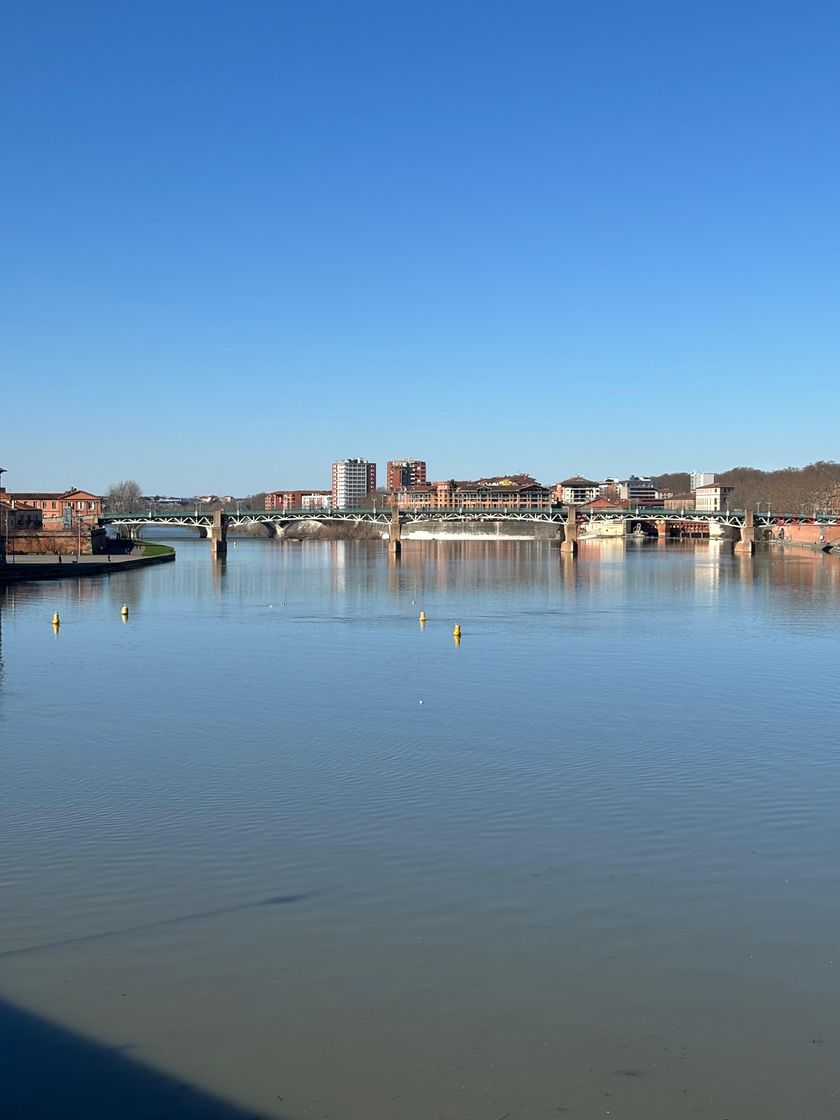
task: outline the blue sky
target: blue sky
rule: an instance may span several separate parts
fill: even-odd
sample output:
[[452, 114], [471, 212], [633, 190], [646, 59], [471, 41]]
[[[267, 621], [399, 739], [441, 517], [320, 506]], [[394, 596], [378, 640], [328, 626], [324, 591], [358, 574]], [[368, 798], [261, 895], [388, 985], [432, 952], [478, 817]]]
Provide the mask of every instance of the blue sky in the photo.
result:
[[431, 478], [526, 471], [548, 483], [577, 472], [595, 477], [738, 465], [779, 466], [838, 456], [840, 304], [839, 7], [835, 2], [513, 0], [312, 0], [16, 4], [4, 3], [0, 71], [3, 219], [0, 243], [0, 459], [9, 489], [91, 487], [133, 476], [149, 492], [247, 493], [265, 488], [328, 485], [330, 460], [355, 454], [376, 460], [413, 455], [427, 460]]

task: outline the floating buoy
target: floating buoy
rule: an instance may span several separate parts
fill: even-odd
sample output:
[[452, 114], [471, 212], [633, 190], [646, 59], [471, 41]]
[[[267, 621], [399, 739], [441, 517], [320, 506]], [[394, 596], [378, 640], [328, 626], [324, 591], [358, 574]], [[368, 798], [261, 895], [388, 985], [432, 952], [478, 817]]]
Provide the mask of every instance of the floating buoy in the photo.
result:
[[124, 603], [121, 609], [121, 615], [125, 618], [127, 618], [129, 614], [129, 610], [128, 605]]
[[461, 628], [459, 624], [455, 624], [453, 631], [453, 635], [456, 639], [460, 639], [461, 635]]
[[60, 618], [59, 613], [55, 610], [52, 621], [53, 626], [57, 627], [60, 626]]
[[423, 625], [426, 621], [426, 617], [425, 612], [421, 611], [419, 617], [419, 622]]

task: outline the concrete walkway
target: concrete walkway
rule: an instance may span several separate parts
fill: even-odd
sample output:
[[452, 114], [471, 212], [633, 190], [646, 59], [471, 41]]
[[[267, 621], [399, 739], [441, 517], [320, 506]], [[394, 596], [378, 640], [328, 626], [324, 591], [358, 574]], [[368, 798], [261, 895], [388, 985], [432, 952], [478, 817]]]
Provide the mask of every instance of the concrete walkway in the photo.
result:
[[48, 580], [108, 575], [118, 571], [175, 561], [175, 551], [146, 557], [144, 545], [138, 545], [130, 552], [121, 554], [83, 555], [79, 560], [74, 556], [63, 555], [59, 560], [58, 554], [26, 554], [6, 555], [6, 564], [0, 564], [0, 583], [36, 580]]

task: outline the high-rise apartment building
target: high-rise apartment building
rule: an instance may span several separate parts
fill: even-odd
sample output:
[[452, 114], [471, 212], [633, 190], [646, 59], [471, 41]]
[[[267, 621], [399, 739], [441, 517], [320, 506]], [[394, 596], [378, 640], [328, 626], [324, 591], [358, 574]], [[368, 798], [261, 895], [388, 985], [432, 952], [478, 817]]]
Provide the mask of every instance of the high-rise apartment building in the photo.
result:
[[426, 461], [414, 459], [401, 459], [387, 462], [386, 475], [386, 487], [389, 492], [426, 484]]
[[714, 472], [692, 471], [690, 477], [690, 490], [695, 492], [698, 488], [710, 485], [715, 482], [716, 476]]
[[338, 508], [351, 508], [376, 490], [376, 464], [361, 458], [351, 458], [332, 463], [332, 504]]

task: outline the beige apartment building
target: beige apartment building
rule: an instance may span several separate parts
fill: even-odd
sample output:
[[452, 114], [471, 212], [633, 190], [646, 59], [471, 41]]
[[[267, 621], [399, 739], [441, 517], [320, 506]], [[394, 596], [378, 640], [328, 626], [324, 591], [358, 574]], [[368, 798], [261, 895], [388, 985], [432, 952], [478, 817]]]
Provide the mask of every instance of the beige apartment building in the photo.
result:
[[550, 509], [552, 502], [552, 491], [527, 475], [493, 476], [475, 481], [441, 481], [404, 489], [397, 492], [397, 506], [403, 509], [430, 510], [448, 510], [463, 509], [512, 511], [519, 509]]

